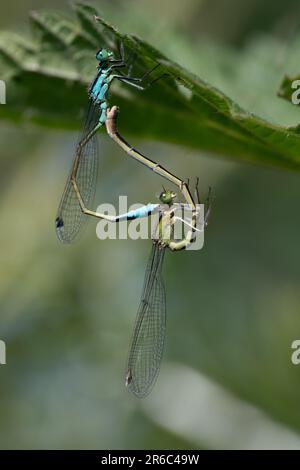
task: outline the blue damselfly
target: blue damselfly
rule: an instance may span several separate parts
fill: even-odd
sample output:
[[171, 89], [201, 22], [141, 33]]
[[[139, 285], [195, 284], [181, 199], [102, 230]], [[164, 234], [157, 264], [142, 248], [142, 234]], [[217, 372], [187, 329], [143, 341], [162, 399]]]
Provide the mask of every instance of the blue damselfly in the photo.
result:
[[97, 68], [97, 73], [88, 90], [89, 104], [85, 122], [81, 136], [77, 145], [71, 171], [66, 184], [61, 200], [55, 222], [57, 235], [60, 241], [64, 243], [70, 243], [75, 240], [86, 220], [86, 216], [80, 207], [74, 187], [76, 186], [81, 195], [82, 200], [86, 206], [91, 206], [96, 188], [99, 151], [96, 133], [106, 122], [108, 103], [107, 99], [109, 90], [111, 85], [114, 80], [118, 80], [140, 90], [143, 90], [152, 84], [155, 80], [145, 85], [146, 78], [160, 65], [158, 63], [150, 70], [145, 73], [141, 78], [133, 77], [129, 74], [121, 74], [118, 70], [127, 66], [125, 59], [124, 48], [122, 43], [120, 49], [120, 58], [115, 58], [113, 52], [101, 48], [96, 54], [96, 58], [99, 64]]

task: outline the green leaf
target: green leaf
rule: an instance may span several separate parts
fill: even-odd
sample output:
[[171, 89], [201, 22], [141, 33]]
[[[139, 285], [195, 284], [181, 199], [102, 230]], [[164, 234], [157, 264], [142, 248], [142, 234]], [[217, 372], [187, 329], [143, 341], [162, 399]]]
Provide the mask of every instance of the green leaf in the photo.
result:
[[120, 127], [122, 133], [144, 138], [161, 140], [211, 152], [218, 155], [234, 157], [239, 160], [244, 160], [292, 169], [300, 169], [300, 137], [298, 127], [286, 127], [273, 124], [246, 111], [228, 97], [205, 81], [170, 60], [156, 49], [136, 36], [122, 34], [112, 26], [98, 17], [97, 11], [87, 4], [75, 3], [74, 8], [77, 20], [52, 13], [33, 13], [30, 18], [34, 39], [27, 39], [12, 33], [0, 33], [0, 62], [1, 78], [7, 82], [7, 105], [0, 106], [0, 117], [17, 121], [30, 121], [50, 127], [70, 129], [79, 127], [87, 101], [86, 87], [94, 76], [96, 64], [94, 58], [97, 49], [103, 46], [118, 50], [117, 44], [123, 40], [127, 55], [135, 58], [133, 75], [140, 76], [156, 64], [161, 64], [152, 77], [165, 76], [145, 92], [136, 91], [122, 84], [113, 87], [113, 95], [109, 103], [119, 105], [121, 110]]

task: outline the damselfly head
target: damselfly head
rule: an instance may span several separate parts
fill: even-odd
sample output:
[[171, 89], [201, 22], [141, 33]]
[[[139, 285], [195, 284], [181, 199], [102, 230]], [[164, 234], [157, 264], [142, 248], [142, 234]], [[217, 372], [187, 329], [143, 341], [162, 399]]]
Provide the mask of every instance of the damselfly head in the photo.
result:
[[166, 189], [163, 188], [163, 190], [161, 193], [159, 197], [160, 201], [164, 204], [171, 205], [176, 198], [177, 196], [177, 194], [173, 191]]
[[113, 52], [110, 51], [106, 49], [103, 48], [99, 49], [99, 50], [96, 55], [96, 59], [100, 62], [106, 62], [112, 59], [113, 57]]

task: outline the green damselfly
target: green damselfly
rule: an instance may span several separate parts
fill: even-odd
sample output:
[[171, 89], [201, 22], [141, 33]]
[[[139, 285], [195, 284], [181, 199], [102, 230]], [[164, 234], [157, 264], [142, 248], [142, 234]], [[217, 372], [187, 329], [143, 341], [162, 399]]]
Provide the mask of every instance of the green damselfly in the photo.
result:
[[[106, 129], [111, 138], [132, 157], [153, 171], [174, 184], [179, 188], [191, 213], [191, 221], [187, 222], [176, 215], [182, 204], [175, 204], [176, 193], [165, 189], [160, 196], [160, 204], [148, 204], [138, 209], [116, 216], [93, 211], [85, 206], [78, 186], [74, 180], [74, 187], [81, 209], [84, 214], [114, 222], [150, 216], [155, 213], [159, 213], [159, 220], [153, 236], [153, 244], [151, 254], [147, 265], [142, 296], [137, 315], [126, 371], [126, 385], [129, 391], [138, 397], [143, 398], [150, 392], [159, 372], [163, 351], [166, 328], [166, 301], [165, 290], [162, 275], [162, 267], [166, 248], [175, 251], [186, 249], [194, 240], [197, 229], [197, 220], [198, 216], [197, 207], [199, 203], [198, 180], [196, 184], [195, 197], [191, 194], [188, 183], [180, 179], [127, 143], [117, 130], [117, 119], [118, 111], [117, 106], [107, 110]], [[189, 229], [184, 238], [178, 241], [173, 239], [174, 226], [177, 220], [188, 225]], [[210, 212], [209, 191], [203, 225], [205, 226]]]
[[[185, 237], [179, 241], [175, 241], [173, 237], [176, 220], [183, 220], [175, 215], [181, 204], [173, 204], [177, 194], [169, 190], [164, 190], [160, 196], [160, 200], [163, 205], [159, 207], [159, 220], [153, 238], [153, 247], [147, 265], [141, 299], [137, 314], [128, 360], [126, 371], [125, 383], [129, 391], [139, 398], [142, 398], [149, 394], [155, 382], [159, 372], [164, 347], [166, 330], [166, 297], [162, 271], [163, 262], [166, 248], [175, 251], [186, 249], [195, 240], [195, 232], [200, 229], [196, 228], [197, 208], [196, 204], [200, 203], [197, 187], [195, 192], [197, 200], [195, 204], [187, 187], [191, 202], [192, 220], [188, 224], [190, 228]], [[209, 210], [208, 208], [204, 216], [203, 229], [207, 222]]]

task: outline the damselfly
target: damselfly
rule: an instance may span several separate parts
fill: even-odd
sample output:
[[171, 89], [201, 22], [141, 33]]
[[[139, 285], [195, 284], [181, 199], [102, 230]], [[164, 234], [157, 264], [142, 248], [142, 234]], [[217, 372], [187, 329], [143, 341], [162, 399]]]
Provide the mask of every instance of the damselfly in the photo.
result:
[[[162, 270], [165, 248], [175, 251], [186, 249], [194, 241], [197, 230], [197, 221], [198, 215], [197, 206], [199, 202], [198, 181], [196, 185], [195, 196], [191, 194], [188, 183], [180, 179], [161, 166], [150, 159], [128, 144], [117, 131], [117, 117], [118, 111], [117, 107], [113, 107], [107, 114], [106, 127], [109, 134], [129, 155], [153, 171], [176, 185], [180, 190], [191, 213], [191, 220], [187, 221], [178, 216], [177, 212], [183, 205], [175, 203], [176, 193], [165, 189], [160, 196], [160, 204], [148, 204], [138, 209], [116, 216], [93, 211], [85, 206], [78, 186], [74, 180], [73, 184], [80, 206], [84, 214], [115, 222], [123, 220], [130, 220], [149, 216], [155, 213], [159, 213], [159, 220], [153, 238], [153, 245], [146, 271], [142, 296], [136, 319], [126, 372], [126, 387], [136, 396], [142, 398], [148, 394], [154, 384], [158, 374], [162, 358], [166, 328], [166, 301], [165, 290], [162, 275]], [[188, 225], [189, 229], [184, 237], [180, 240], [173, 240], [174, 227], [177, 220]], [[209, 195], [205, 207], [203, 227], [206, 225], [210, 210]]]
[[[176, 251], [186, 249], [193, 241], [197, 230], [196, 223], [197, 215], [195, 202], [191, 207], [192, 217], [190, 228], [185, 237], [179, 241], [173, 240], [174, 226], [177, 219], [186, 222], [175, 215], [179, 205], [173, 205], [177, 194], [165, 189], [160, 196], [160, 201], [164, 204], [160, 209], [160, 215], [153, 239], [153, 244], [146, 270], [142, 295], [137, 314], [128, 360], [125, 383], [129, 391], [139, 398], [143, 398], [151, 391], [159, 372], [164, 346], [166, 330], [166, 300], [165, 289], [162, 274], [162, 267], [166, 248]], [[203, 229], [206, 224], [209, 212], [209, 203], [204, 216]], [[198, 189], [195, 193], [198, 197]], [[197, 200], [197, 204], [201, 201]]]
[[[152, 238], [153, 244], [146, 270], [142, 295], [136, 319], [126, 371], [125, 383], [129, 391], [139, 398], [143, 398], [151, 391], [159, 372], [164, 346], [166, 330], [166, 298], [164, 284], [162, 276], [162, 268], [166, 248], [175, 251], [186, 249], [195, 239], [196, 231], [202, 231], [207, 223], [210, 205], [208, 200], [205, 205], [206, 209], [202, 228], [197, 227], [198, 214], [196, 206], [200, 203], [197, 185], [194, 199], [191, 194], [188, 186], [185, 182], [185, 189], [190, 204], [187, 209], [191, 212], [191, 220], [186, 220], [177, 215], [178, 211], [182, 209], [183, 204], [175, 203], [176, 193], [165, 189], [160, 195], [160, 204], [148, 204], [138, 209], [115, 216], [111, 216], [106, 214], [94, 213], [92, 215], [114, 222], [119, 222], [123, 220], [131, 220], [156, 214], [160, 217]], [[175, 222], [187, 224], [189, 228], [184, 238], [177, 240], [173, 238]]]
[[145, 79], [160, 65], [158, 63], [150, 70], [145, 73], [142, 77], [132, 77], [129, 72], [127, 75], [114, 72], [127, 66], [125, 59], [124, 48], [121, 43], [120, 52], [120, 58], [115, 59], [113, 52], [101, 48], [96, 54], [96, 58], [99, 63], [96, 76], [89, 88], [89, 106], [82, 135], [77, 145], [75, 155], [72, 166], [61, 200], [55, 222], [57, 235], [60, 241], [64, 243], [70, 243], [75, 240], [81, 228], [86, 220], [86, 216], [82, 211], [78, 202], [78, 198], [74, 190], [74, 181], [80, 193], [82, 200], [86, 206], [90, 206], [92, 202], [96, 185], [98, 161], [98, 149], [96, 133], [104, 125], [106, 120], [108, 103], [107, 102], [108, 93], [113, 80], [118, 80], [128, 84], [140, 90], [143, 90], [157, 80], [154, 80], [146, 85]]

